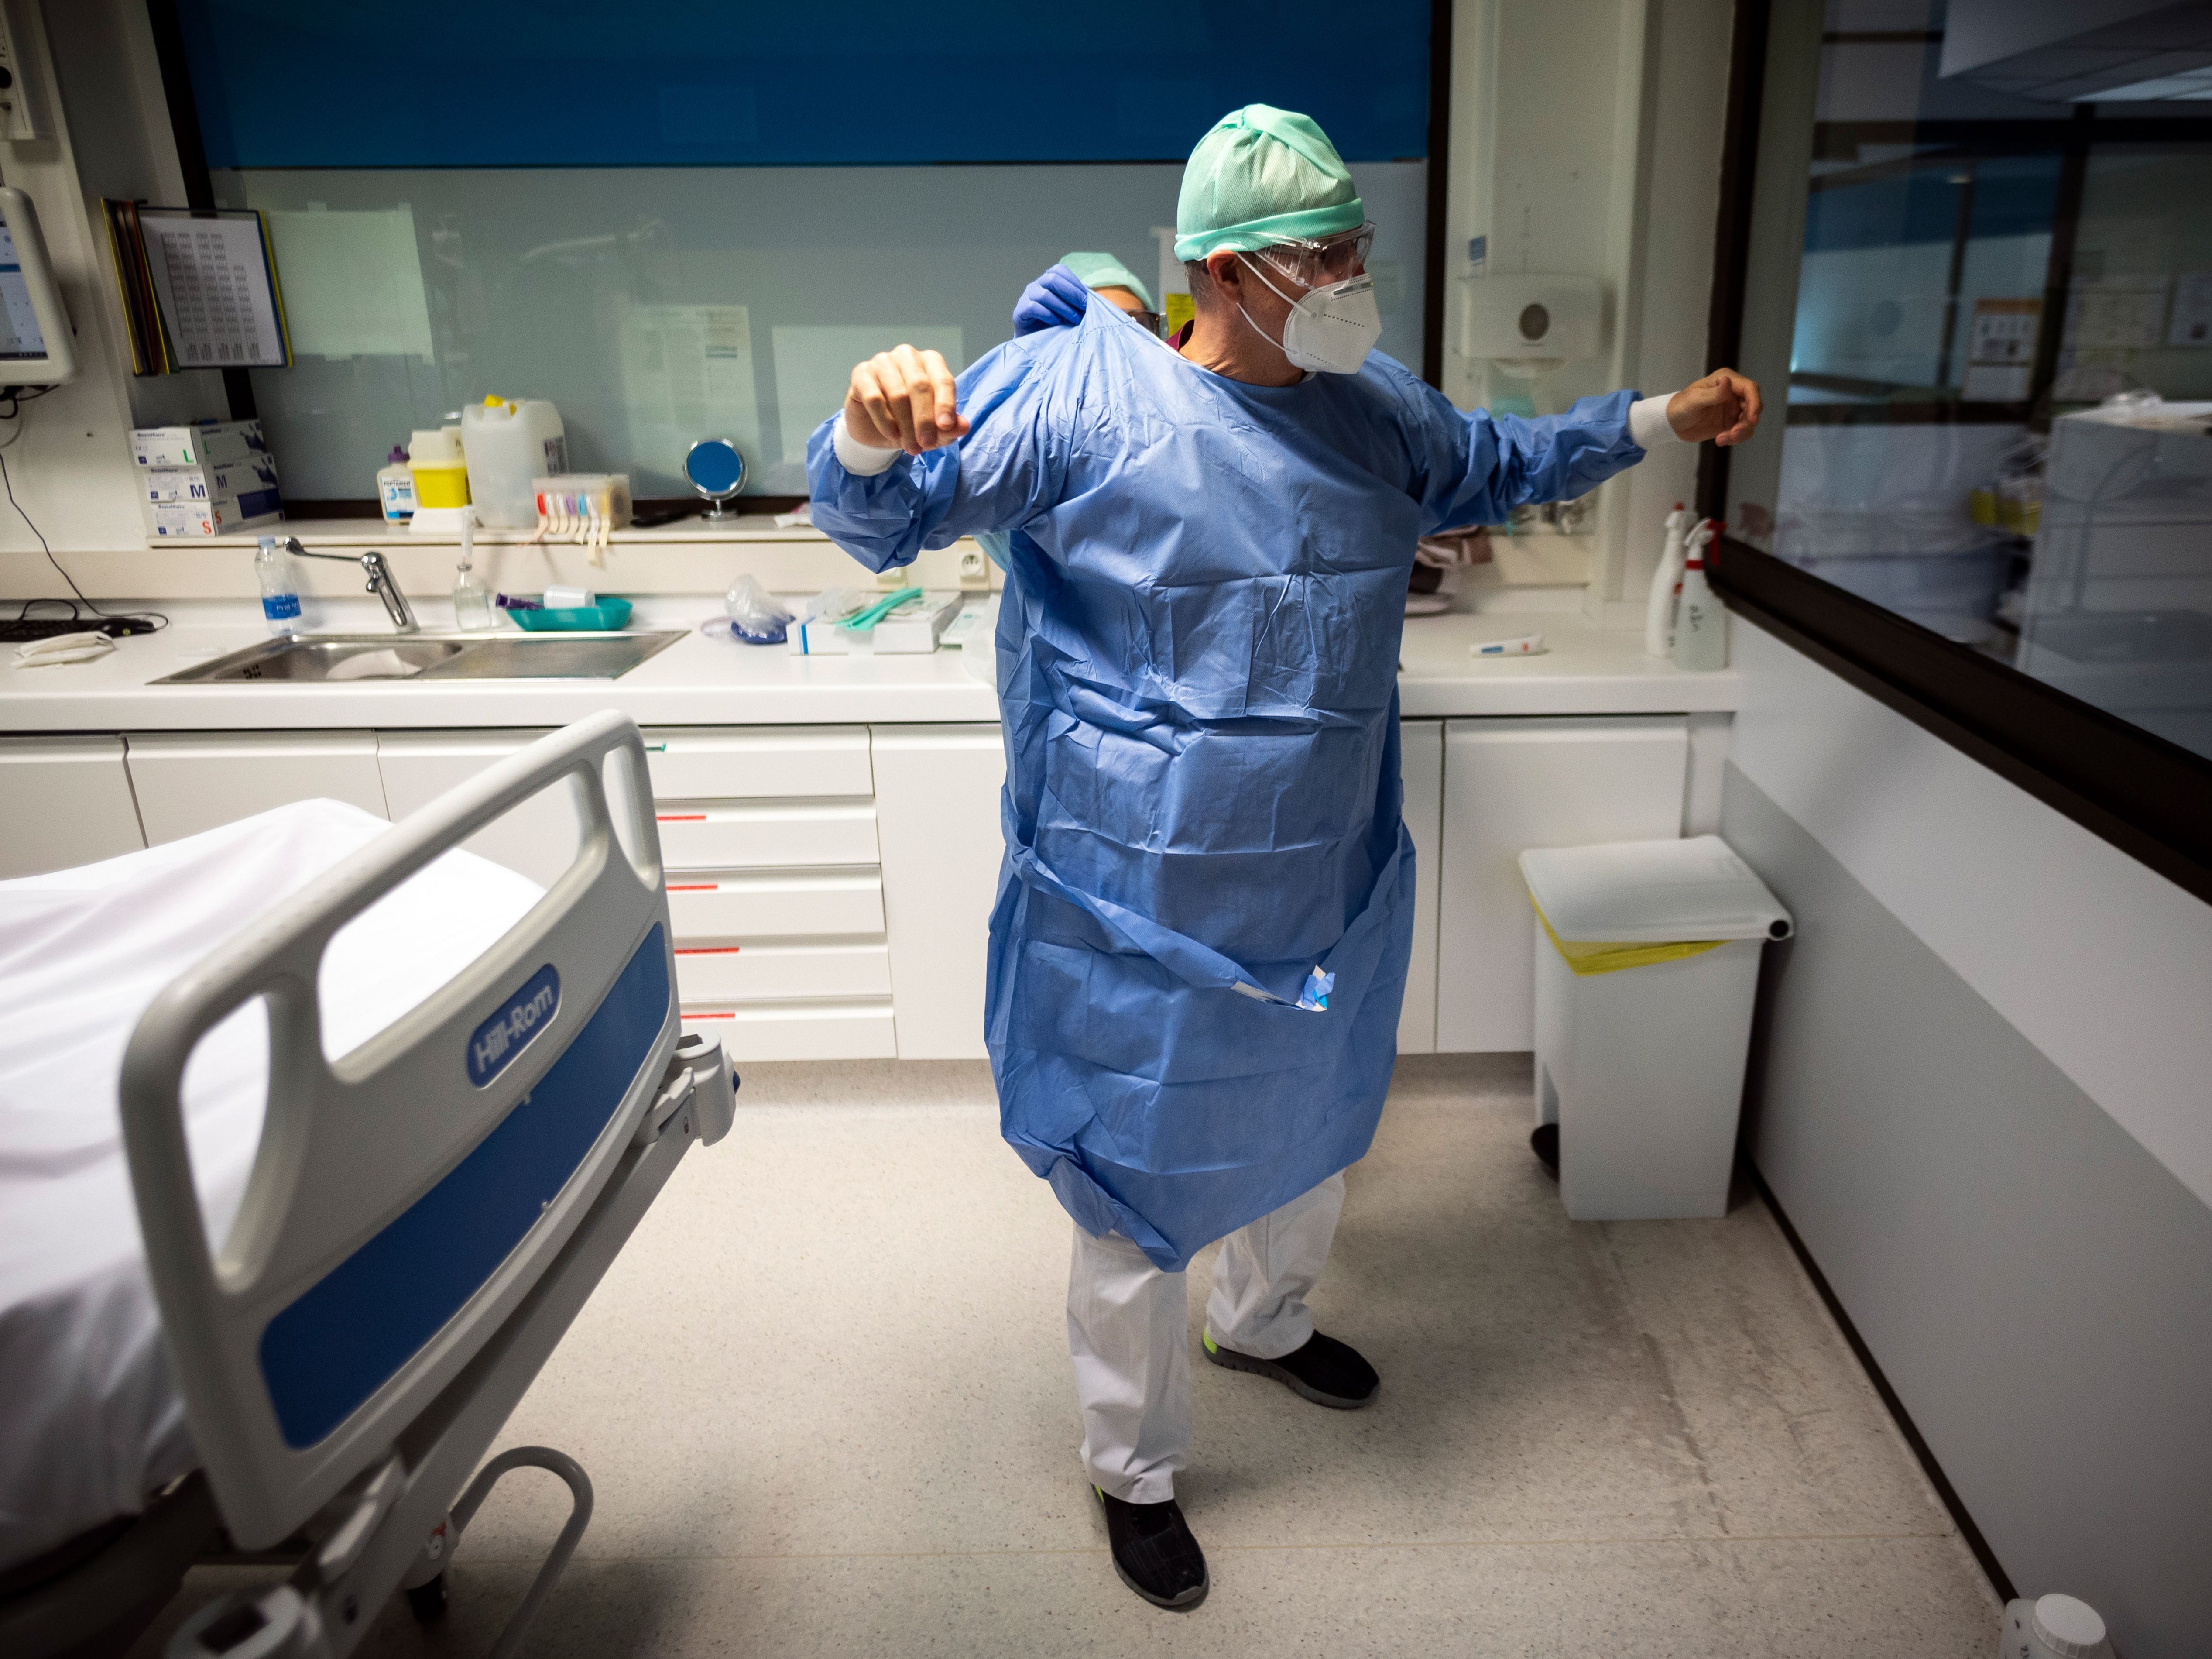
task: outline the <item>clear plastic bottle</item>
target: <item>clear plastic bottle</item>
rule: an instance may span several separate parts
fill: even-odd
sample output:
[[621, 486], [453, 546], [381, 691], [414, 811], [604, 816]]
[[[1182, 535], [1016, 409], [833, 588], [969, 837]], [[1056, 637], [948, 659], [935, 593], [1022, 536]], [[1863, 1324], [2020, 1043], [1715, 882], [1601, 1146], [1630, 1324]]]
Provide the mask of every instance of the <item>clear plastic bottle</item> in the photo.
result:
[[494, 626], [488, 592], [467, 567], [459, 569], [453, 592], [453, 602], [457, 629], [462, 631], [479, 631], [489, 629]]
[[462, 509], [461, 553], [453, 593], [455, 627], [461, 631], [489, 630], [494, 626], [489, 595], [473, 572], [473, 535], [476, 509], [472, 507]]
[[266, 536], [260, 538], [255, 563], [261, 595], [263, 612], [271, 635], [282, 637], [296, 634], [302, 628], [302, 611], [293, 561], [277, 538]]

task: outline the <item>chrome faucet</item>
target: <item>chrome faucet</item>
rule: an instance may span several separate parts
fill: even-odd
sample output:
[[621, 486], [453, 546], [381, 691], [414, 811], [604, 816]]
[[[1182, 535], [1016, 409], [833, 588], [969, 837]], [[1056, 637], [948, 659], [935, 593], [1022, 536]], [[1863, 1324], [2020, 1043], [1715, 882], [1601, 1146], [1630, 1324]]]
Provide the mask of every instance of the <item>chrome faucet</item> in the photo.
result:
[[383, 554], [372, 549], [356, 556], [313, 552], [304, 548], [295, 537], [287, 536], [283, 544], [285, 551], [295, 556], [358, 563], [367, 574], [367, 591], [380, 599], [398, 634], [409, 635], [419, 632], [419, 625]]

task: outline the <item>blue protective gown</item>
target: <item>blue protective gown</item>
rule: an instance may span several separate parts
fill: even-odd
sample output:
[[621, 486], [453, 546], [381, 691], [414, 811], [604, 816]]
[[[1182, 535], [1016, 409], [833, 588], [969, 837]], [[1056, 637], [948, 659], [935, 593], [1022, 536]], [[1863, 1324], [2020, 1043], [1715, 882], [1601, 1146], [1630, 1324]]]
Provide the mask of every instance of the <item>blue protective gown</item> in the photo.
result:
[[[837, 463], [826, 422], [808, 446], [813, 524], [877, 571], [981, 530], [1012, 531], [996, 646], [1008, 769], [1001, 815], [1007, 851], [990, 924], [987, 1033], [1006, 1139], [1088, 1231], [1122, 1231], [1164, 1271], [1358, 1159], [1372, 1139], [1391, 1073], [1413, 920], [1413, 849], [1402, 825], [1396, 677], [1405, 594], [1417, 536], [1446, 526], [1502, 520], [1515, 504], [1575, 497], [1643, 457], [1628, 435], [1626, 391], [1542, 420], [1466, 414], [1379, 352], [1359, 372], [1270, 388], [1201, 370], [1097, 300], [1079, 327], [1038, 331], [994, 349], [957, 378], [972, 430], [960, 443], [860, 477]], [[1294, 1006], [1316, 968], [1335, 976], [1324, 1012]]]

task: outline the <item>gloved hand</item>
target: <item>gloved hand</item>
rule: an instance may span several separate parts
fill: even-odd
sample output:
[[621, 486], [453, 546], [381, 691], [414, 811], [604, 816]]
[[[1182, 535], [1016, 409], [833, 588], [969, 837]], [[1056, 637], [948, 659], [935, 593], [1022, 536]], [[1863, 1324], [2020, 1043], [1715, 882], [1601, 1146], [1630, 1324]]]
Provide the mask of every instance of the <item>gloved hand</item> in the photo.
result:
[[1066, 264], [1054, 264], [1024, 289], [1012, 314], [1017, 337], [1043, 329], [1076, 325], [1080, 322], [1087, 307], [1089, 290]]

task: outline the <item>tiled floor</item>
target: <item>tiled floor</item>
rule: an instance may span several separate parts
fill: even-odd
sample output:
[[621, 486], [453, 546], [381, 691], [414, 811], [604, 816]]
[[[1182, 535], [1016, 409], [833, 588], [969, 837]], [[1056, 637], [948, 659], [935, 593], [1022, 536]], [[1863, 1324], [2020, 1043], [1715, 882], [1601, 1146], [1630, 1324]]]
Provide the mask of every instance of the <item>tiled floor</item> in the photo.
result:
[[[1323, 1412], [1266, 1380], [1195, 1365], [1198, 1443], [1179, 1492], [1213, 1569], [1209, 1600], [1185, 1616], [1153, 1611], [1119, 1584], [1085, 1498], [1061, 1312], [1070, 1225], [1046, 1189], [997, 1140], [988, 1075], [980, 1064], [749, 1067], [732, 1136], [687, 1161], [513, 1420], [507, 1440], [551, 1443], [581, 1459], [598, 1488], [595, 1521], [525, 1650], [534, 1656], [786, 1655], [1452, 1654], [1981, 1659], [1994, 1645], [1994, 1597], [1765, 1211], [1752, 1198], [1723, 1221], [1571, 1224], [1528, 1151], [1525, 1061], [1407, 1060], [1372, 1154], [1357, 1168], [1317, 1314], [1376, 1363], [1385, 1392], [1368, 1412]], [[560, 1525], [565, 1503], [553, 1477], [522, 1473], [501, 1487], [458, 1553], [450, 1614], [426, 1634], [395, 1605], [362, 1650], [374, 1655], [481, 1655]], [[167, 1623], [249, 1570], [198, 1571]]]

